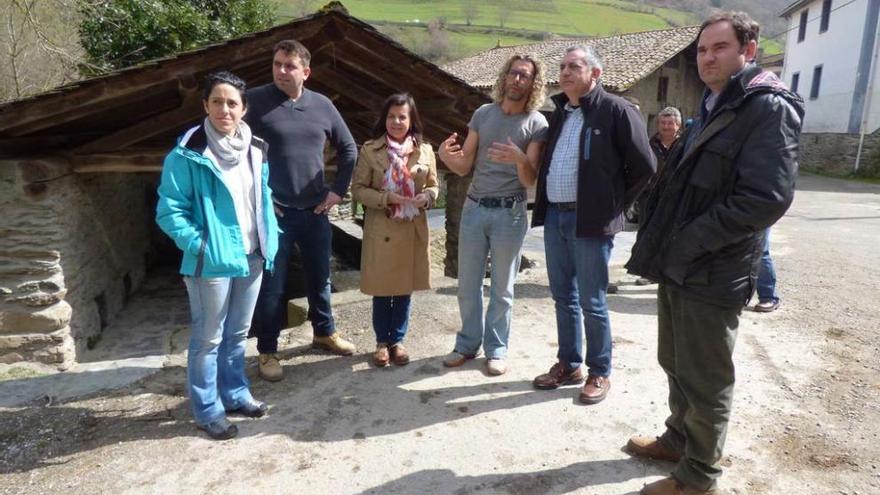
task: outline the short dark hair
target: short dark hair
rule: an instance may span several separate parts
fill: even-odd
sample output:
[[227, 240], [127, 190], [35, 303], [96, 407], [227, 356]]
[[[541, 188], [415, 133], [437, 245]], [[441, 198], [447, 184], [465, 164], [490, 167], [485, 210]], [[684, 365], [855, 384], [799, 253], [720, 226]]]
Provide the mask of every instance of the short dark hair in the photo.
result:
[[279, 51], [283, 51], [288, 55], [292, 54], [297, 56], [305, 67], [309, 67], [311, 56], [310, 52], [303, 44], [296, 40], [282, 40], [274, 45], [273, 50], [273, 56]]
[[754, 40], [757, 44], [760, 30], [760, 25], [745, 12], [731, 11], [719, 11], [712, 14], [701, 24], [697, 39], [708, 26], [721, 22], [728, 22], [733, 29], [736, 37], [742, 47], [748, 44], [748, 42]]
[[386, 126], [386, 120], [391, 107], [396, 106], [409, 105], [410, 128], [408, 134], [412, 137], [416, 146], [420, 145], [423, 140], [423, 128], [417, 107], [413, 98], [409, 93], [402, 92], [393, 94], [386, 99], [383, 105], [379, 118], [375, 124], [373, 131], [374, 139], [379, 139], [387, 133]]
[[243, 107], [247, 106], [246, 88], [246, 83], [239, 77], [228, 71], [221, 71], [208, 74], [204, 79], [202, 96], [204, 101], [208, 100], [213, 89], [220, 84], [227, 84], [237, 89], [240, 95]]

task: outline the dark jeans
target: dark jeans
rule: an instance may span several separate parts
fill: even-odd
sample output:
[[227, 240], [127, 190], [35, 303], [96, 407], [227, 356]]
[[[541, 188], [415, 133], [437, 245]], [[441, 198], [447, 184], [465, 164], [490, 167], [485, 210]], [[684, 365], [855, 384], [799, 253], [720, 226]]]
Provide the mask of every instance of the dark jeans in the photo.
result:
[[308, 318], [311, 322], [315, 336], [328, 336], [334, 333], [335, 328], [330, 301], [331, 288], [330, 281], [330, 261], [332, 232], [328, 216], [314, 214], [311, 209], [305, 210], [282, 208], [283, 216], [278, 218], [280, 230], [279, 246], [274, 263], [274, 273], [265, 272], [262, 286], [257, 303], [254, 332], [258, 339], [257, 347], [260, 353], [277, 353], [278, 339], [281, 329], [287, 327], [287, 301], [285, 297], [289, 260], [295, 243], [299, 249], [304, 267], [308, 304]]
[[763, 247], [763, 251], [758, 272], [757, 281], [757, 291], [759, 302], [765, 302], [769, 301], [778, 302], [779, 298], [776, 291], [776, 275], [774, 263], [770, 255], [770, 229], [766, 229]]
[[411, 301], [411, 295], [401, 295], [397, 296], [373, 296], [373, 307], [372, 320], [377, 343], [384, 343], [390, 346], [402, 342], [407, 332]]
[[682, 292], [661, 283], [658, 290], [658, 361], [668, 376], [670, 416], [666, 420], [666, 430], [660, 439], [667, 447], [683, 454], [672, 475], [682, 483], [704, 490], [714, 487], [722, 472], [720, 465], [732, 405], [735, 371], [732, 358], [741, 308], [726, 308], [692, 299]]

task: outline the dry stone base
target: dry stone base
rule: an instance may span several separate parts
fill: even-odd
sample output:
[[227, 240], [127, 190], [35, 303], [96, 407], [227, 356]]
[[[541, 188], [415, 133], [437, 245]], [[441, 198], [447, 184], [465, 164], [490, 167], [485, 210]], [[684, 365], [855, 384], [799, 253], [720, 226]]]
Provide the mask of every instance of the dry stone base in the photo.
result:
[[41, 308], [36, 311], [7, 310], [0, 313], [0, 334], [9, 333], [43, 333], [56, 331], [67, 326], [71, 318], [73, 308], [65, 301], [61, 301], [53, 305]]
[[[0, 210], [4, 214], [0, 226], [0, 362], [28, 360], [64, 366], [74, 361], [76, 352], [85, 348], [123, 307], [128, 297], [144, 280], [146, 254], [151, 249], [150, 232], [153, 220], [149, 193], [152, 186], [149, 178], [135, 174], [70, 175], [61, 165], [39, 162], [0, 162]], [[46, 179], [35, 187], [33, 180]]]
[[[825, 133], [803, 133], [800, 140], [799, 163], [803, 169], [823, 172], [835, 175], [848, 175], [853, 173], [858, 148], [859, 134]], [[880, 131], [865, 136], [860, 163], [860, 171], [865, 174], [876, 175], [880, 170]]]
[[74, 357], [73, 341], [69, 326], [47, 334], [42, 333], [7, 335], [0, 335], [0, 363], [8, 364], [20, 361], [35, 361], [65, 368], [72, 364]]

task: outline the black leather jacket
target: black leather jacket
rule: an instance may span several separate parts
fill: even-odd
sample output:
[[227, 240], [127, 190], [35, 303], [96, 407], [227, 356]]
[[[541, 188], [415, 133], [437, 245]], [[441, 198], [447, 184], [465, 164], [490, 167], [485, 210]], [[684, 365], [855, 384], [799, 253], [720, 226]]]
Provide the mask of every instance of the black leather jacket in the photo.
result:
[[719, 96], [712, 113], [689, 129], [672, 151], [668, 163], [644, 205], [641, 215], [643, 222], [626, 268], [631, 273], [659, 281], [680, 289], [699, 300], [727, 307], [741, 307], [747, 303], [754, 291], [764, 231], [783, 216], [793, 200], [799, 138], [804, 111], [802, 98], [787, 89], [774, 75], [750, 64], [731, 80]]

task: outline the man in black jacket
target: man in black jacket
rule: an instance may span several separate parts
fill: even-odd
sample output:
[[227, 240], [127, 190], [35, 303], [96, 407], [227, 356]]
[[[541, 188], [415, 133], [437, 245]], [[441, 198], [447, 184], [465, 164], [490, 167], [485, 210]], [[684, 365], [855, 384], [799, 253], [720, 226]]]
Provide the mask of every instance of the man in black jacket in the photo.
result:
[[563, 92], [552, 98], [556, 108], [550, 120], [548, 144], [539, 173], [533, 226], [543, 225], [549, 284], [555, 303], [559, 347], [557, 359], [548, 372], [535, 378], [533, 384], [537, 389], [554, 389], [561, 385], [578, 384], [584, 381], [583, 364], [588, 366], [586, 382], [580, 394], [580, 402], [594, 404], [604, 400], [610, 388], [611, 356], [611, 331], [606, 301], [608, 282], [608, 267], [614, 235], [624, 228], [624, 209], [631, 204], [654, 173], [656, 161], [649, 145], [645, 126], [636, 107], [623, 99], [605, 92], [599, 80], [603, 63], [591, 47], [574, 46], [567, 49], [560, 66], [560, 86]]
[[700, 117], [676, 145], [643, 211], [643, 223], [626, 268], [632, 273], [658, 281], [658, 359], [668, 378], [670, 415], [666, 421], [666, 431], [659, 438], [633, 437], [626, 448], [633, 454], [678, 462], [670, 477], [648, 485], [641, 492], [648, 495], [717, 493], [716, 486], [730, 413], [735, 376], [732, 357], [740, 312], [753, 293], [765, 230], [783, 215], [792, 202], [797, 166], [797, 153], [804, 103], [774, 76], [751, 63], [757, 51], [759, 25], [743, 13], [716, 13], [703, 23], [698, 40], [697, 64], [701, 79], [706, 85]]

